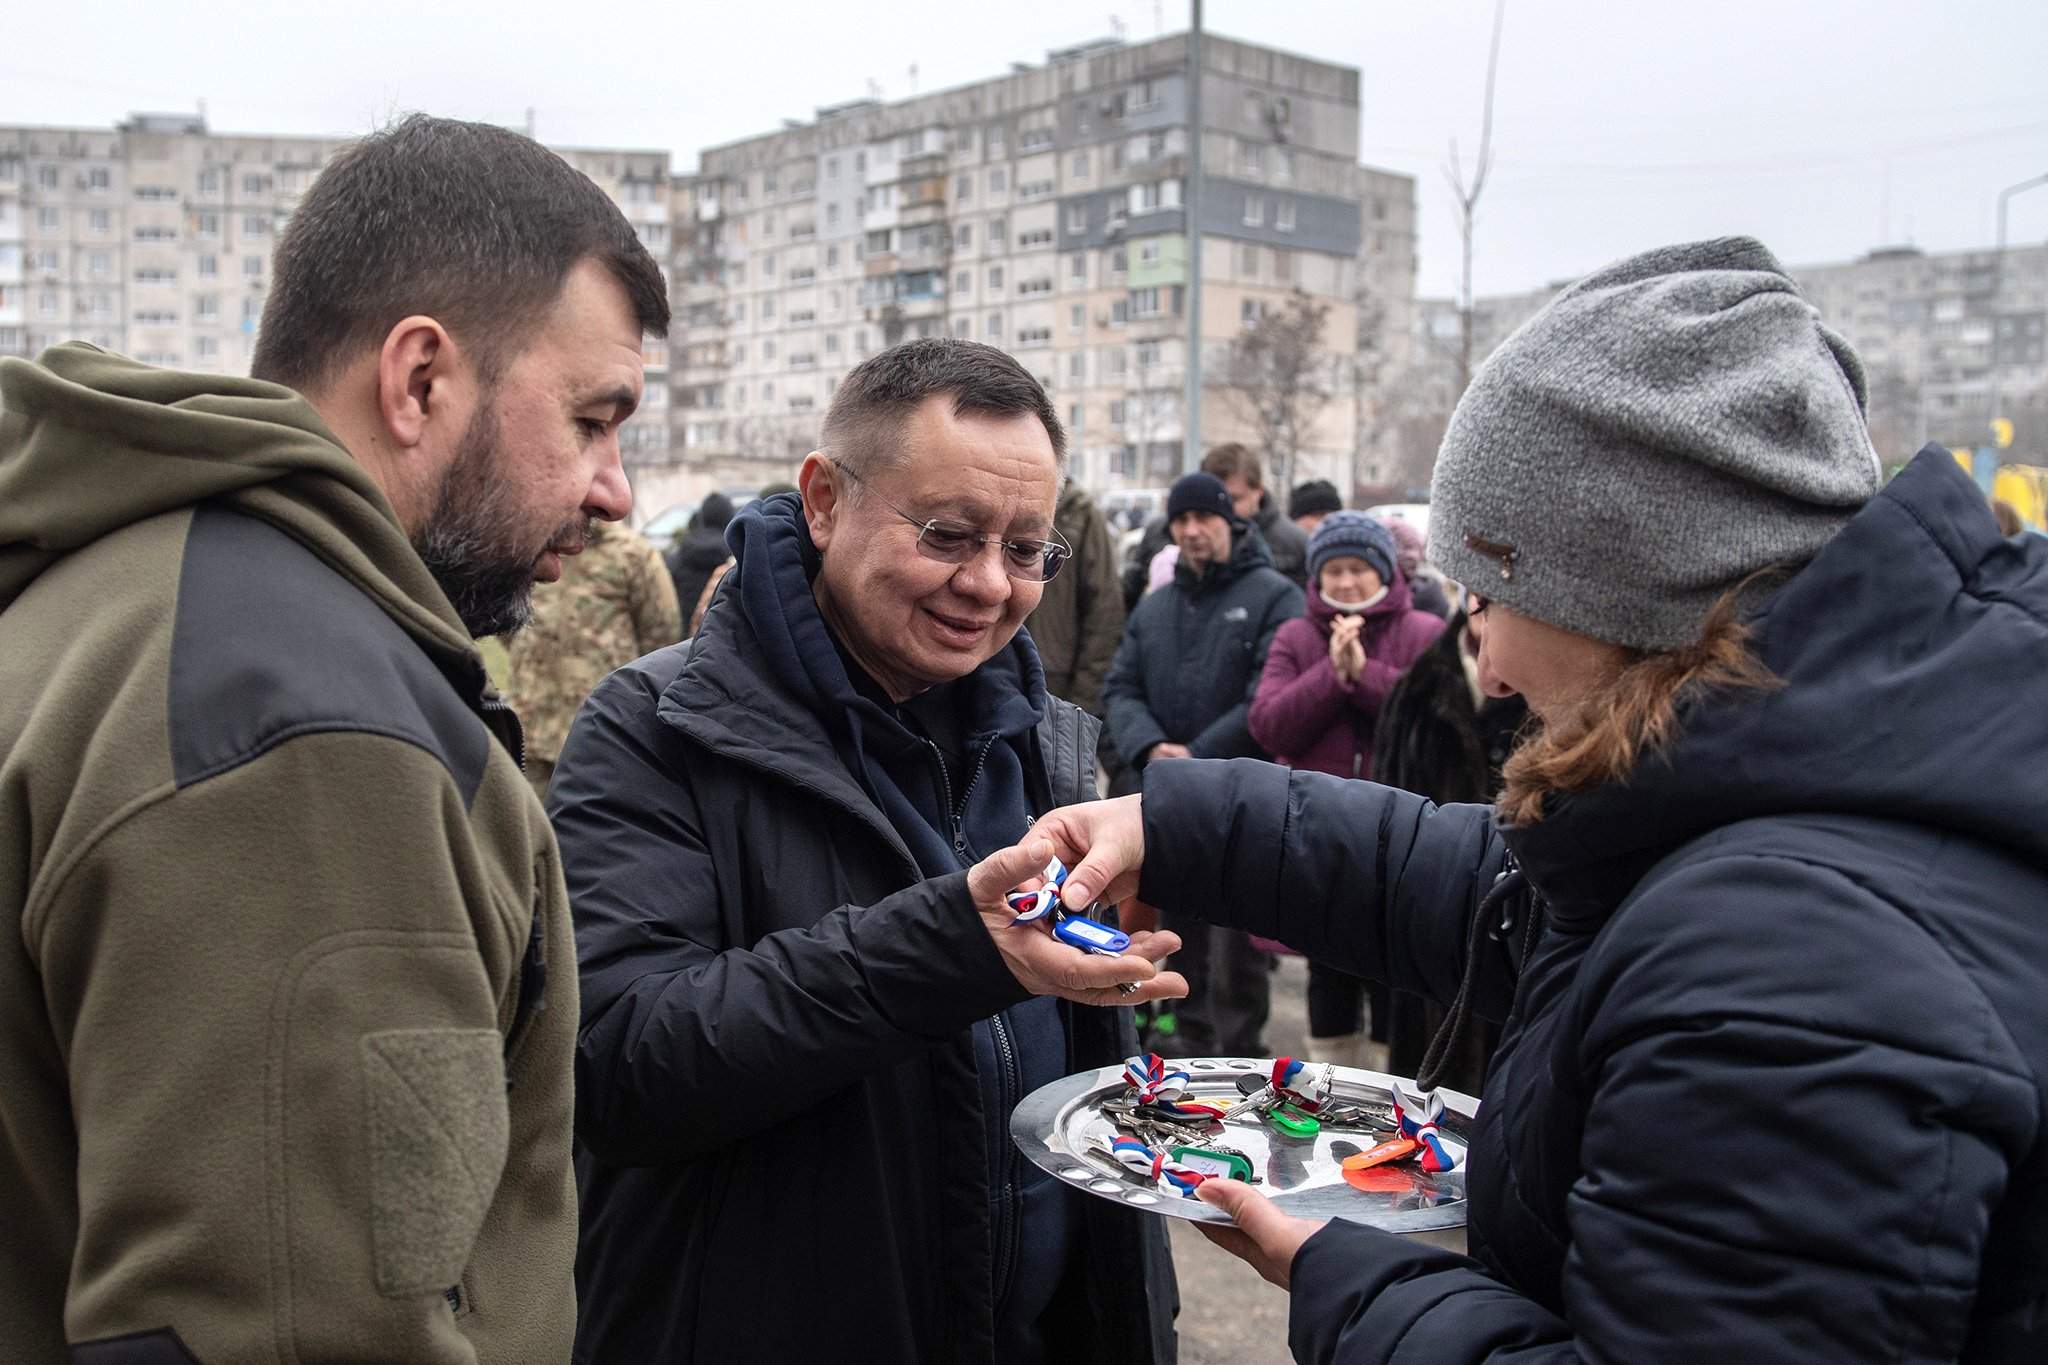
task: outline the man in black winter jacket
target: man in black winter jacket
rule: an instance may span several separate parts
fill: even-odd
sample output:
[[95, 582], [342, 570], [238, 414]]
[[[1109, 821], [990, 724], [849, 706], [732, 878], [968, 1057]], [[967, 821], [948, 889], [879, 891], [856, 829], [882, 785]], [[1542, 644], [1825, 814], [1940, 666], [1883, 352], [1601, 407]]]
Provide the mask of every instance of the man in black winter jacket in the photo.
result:
[[1032, 1167], [1008, 1139], [1009, 1114], [1028, 1092], [1073, 1071], [1114, 1064], [1137, 1049], [1127, 1009], [1088, 1007], [1179, 993], [1182, 983], [1149, 964], [1175, 946], [1171, 935], [1137, 936], [1130, 958], [1087, 957], [1011, 920], [1001, 895], [1042, 867], [1046, 850], [1017, 850], [1037, 814], [1094, 793], [1095, 721], [1047, 694], [1037, 652], [1020, 626], [1065, 553], [1052, 527], [1064, 433], [1042, 389], [1013, 359], [985, 345], [932, 339], [884, 351], [844, 377], [796, 494], [751, 503], [730, 527], [736, 562], [695, 638], [618, 672], [594, 693], [569, 737], [550, 795], [576, 918], [583, 997], [576, 1086], [583, 1235], [578, 1362], [781, 1362], [850, 1359], [956, 1365], [1172, 1361], [1173, 1275], [1158, 1220], [1081, 1195]]
[[[1225, 485], [1211, 473], [1186, 474], [1170, 491], [1167, 517], [1180, 553], [1173, 582], [1144, 598], [1131, 616], [1104, 688], [1111, 742], [1131, 772], [1172, 759], [1264, 756], [1248, 730], [1249, 705], [1276, 630], [1304, 610], [1304, 593], [1273, 568], [1265, 544], [1255, 529], [1238, 519]], [[1175, 1037], [1159, 1041], [1177, 1055], [1258, 1056], [1269, 1000], [1268, 958], [1240, 934], [1192, 923], [1173, 964], [1190, 981], [1189, 999], [1177, 1009]]]

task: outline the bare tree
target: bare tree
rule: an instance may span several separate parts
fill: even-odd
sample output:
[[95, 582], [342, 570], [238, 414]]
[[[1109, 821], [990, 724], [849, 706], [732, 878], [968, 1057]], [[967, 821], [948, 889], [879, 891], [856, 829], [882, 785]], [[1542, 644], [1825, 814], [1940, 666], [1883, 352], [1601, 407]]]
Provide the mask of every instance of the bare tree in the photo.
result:
[[1231, 342], [1219, 385], [1256, 435], [1269, 486], [1283, 491], [1291, 486], [1294, 464], [1306, 437], [1334, 395], [1333, 366], [1322, 346], [1323, 331], [1332, 306], [1296, 287], [1281, 308], [1267, 310]]
[[1497, 0], [1486, 75], [1481, 139], [1471, 179], [1467, 181], [1455, 138], [1451, 142], [1451, 157], [1448, 173], [1455, 194], [1462, 249], [1462, 265], [1459, 304], [1461, 328], [1461, 345], [1458, 360], [1458, 391], [1460, 396], [1469, 384], [1472, 371], [1473, 321], [1472, 260], [1476, 208], [1491, 167], [1491, 136], [1495, 82], [1505, 0]]

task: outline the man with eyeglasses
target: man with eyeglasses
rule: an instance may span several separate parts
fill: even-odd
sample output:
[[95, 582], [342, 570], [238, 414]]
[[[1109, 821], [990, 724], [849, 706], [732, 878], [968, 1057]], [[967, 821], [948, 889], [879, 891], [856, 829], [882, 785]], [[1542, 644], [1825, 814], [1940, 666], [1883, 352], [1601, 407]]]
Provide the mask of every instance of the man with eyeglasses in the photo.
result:
[[1035, 815], [1095, 795], [1096, 722], [1047, 694], [1037, 652], [1020, 626], [1070, 551], [1052, 529], [1065, 434], [1040, 385], [1007, 354], [972, 342], [912, 341], [863, 362], [841, 381], [795, 493], [750, 503], [727, 532], [736, 560], [694, 639], [616, 672], [587, 702], [562, 752], [550, 797], [577, 925], [583, 999], [576, 1090], [583, 1221], [577, 1361], [724, 1362], [836, 1359], [1003, 1365], [1172, 1361], [1174, 1283], [1159, 1221], [1078, 1194], [1028, 1164], [1007, 1137], [1011, 1111], [1029, 1091], [1074, 1070], [1115, 1064], [1137, 1048], [1126, 1004], [1183, 993], [1184, 981], [1152, 965], [1178, 945], [1172, 934], [1138, 935], [1126, 958], [1088, 957], [1013, 919], [1001, 897], [1041, 868], [1049, 849], [1028, 839]]

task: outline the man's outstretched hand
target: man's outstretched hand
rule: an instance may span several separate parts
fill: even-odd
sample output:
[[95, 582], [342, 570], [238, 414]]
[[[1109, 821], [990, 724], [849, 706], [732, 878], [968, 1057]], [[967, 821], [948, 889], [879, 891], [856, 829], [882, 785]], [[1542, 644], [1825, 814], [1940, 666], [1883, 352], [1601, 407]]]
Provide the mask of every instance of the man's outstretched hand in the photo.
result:
[[1032, 827], [1033, 838], [1051, 838], [1061, 859], [1071, 870], [1062, 892], [1065, 905], [1078, 911], [1096, 902], [1116, 903], [1135, 895], [1144, 854], [1144, 831], [1139, 794], [1063, 807], [1040, 818]]
[[[1040, 820], [1024, 844], [1005, 849], [977, 863], [968, 873], [968, 889], [1001, 956], [1020, 985], [1035, 995], [1057, 997], [1088, 1005], [1132, 1005], [1152, 1000], [1186, 996], [1189, 986], [1179, 973], [1158, 971], [1156, 964], [1181, 946], [1179, 938], [1171, 932], [1136, 933], [1122, 955], [1088, 953], [1052, 938], [1047, 920], [1018, 925], [1004, 898], [1012, 889], [1036, 887], [1055, 846], [1045, 835], [1044, 824], [1061, 813]], [[1071, 875], [1066, 885], [1068, 906], [1078, 910], [1090, 905], [1094, 898], [1075, 898]], [[1117, 988], [1124, 984], [1136, 984], [1136, 991], [1126, 994]]]

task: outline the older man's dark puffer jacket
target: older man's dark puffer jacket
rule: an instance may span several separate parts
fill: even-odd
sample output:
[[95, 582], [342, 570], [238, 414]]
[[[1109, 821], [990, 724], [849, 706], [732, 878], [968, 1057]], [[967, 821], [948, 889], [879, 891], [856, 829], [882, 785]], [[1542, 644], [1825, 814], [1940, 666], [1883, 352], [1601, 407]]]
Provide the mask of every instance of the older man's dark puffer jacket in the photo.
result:
[[[1735, 1362], [2048, 1361], [2048, 1147], [2042, 1132], [2048, 1053], [2048, 706], [2048, 540], [2000, 538], [1980, 494], [1945, 451], [1930, 448], [1776, 595], [1755, 620], [1757, 649], [1784, 687], [1698, 700], [1669, 752], [1642, 764], [1630, 782], [1560, 800], [1538, 825], [1498, 835], [1484, 806], [1433, 806], [1391, 789], [1245, 763], [1162, 764], [1147, 780], [1145, 901], [1218, 916], [1395, 985], [1451, 999], [1467, 961], [1476, 1012], [1507, 1020], [1470, 1158], [1470, 1258], [1339, 1223], [1307, 1242], [1293, 1264], [1292, 1344], [1299, 1361]], [[1506, 895], [1475, 916], [1511, 851], [1534, 895]]]

